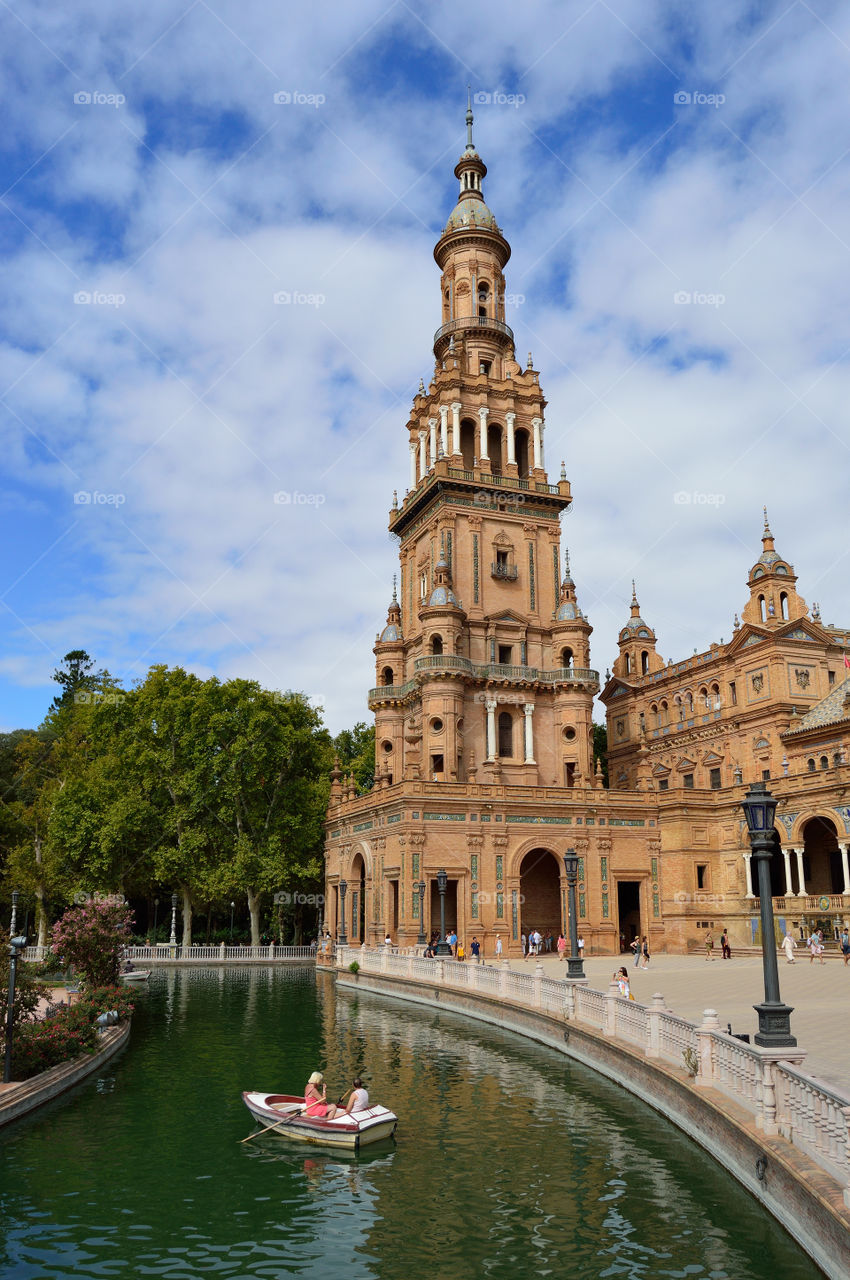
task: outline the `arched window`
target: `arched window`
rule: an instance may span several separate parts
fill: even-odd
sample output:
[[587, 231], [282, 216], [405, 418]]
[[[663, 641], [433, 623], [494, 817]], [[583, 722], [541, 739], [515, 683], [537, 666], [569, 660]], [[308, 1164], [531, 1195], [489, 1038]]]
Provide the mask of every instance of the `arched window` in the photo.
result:
[[476, 454], [476, 427], [474, 421], [466, 419], [461, 422], [460, 443], [464, 470], [472, 471]]
[[720, 691], [718, 683], [714, 683], [711, 687], [711, 704], [714, 710], [720, 710]]
[[630, 674], [631, 667], [630, 662], [630, 657], [627, 652], [624, 656], [624, 671], [626, 675]]
[[513, 722], [511, 714], [505, 711], [499, 714], [498, 719], [498, 757], [513, 757]]
[[710, 702], [708, 694], [708, 690], [706, 686], [702, 686], [699, 691], [699, 698], [702, 704], [706, 709], [710, 709]]
[[809, 772], [814, 772], [816, 769], [816, 764], [814, 758], [809, 758], [807, 761], [807, 767]]
[[693, 717], [694, 713], [693, 693], [687, 692], [685, 696], [685, 709], [687, 718]]
[[653, 703], [650, 708], [650, 711], [653, 716], [655, 720], [655, 727], [660, 727], [661, 723], [661, 719], [658, 708], [657, 704]]
[[766, 616], [765, 597], [761, 594], [758, 598], [760, 621], [765, 622], [766, 620]]
[[820, 769], [827, 769], [829, 766], [828, 756], [824, 755], [820, 757]]
[[561, 650], [560, 659], [560, 666], [563, 668], [570, 668], [573, 664], [573, 650], [569, 647], [565, 647]]
[[649, 656], [648, 651], [645, 650], [641, 652], [641, 674], [646, 676], [649, 672]]
[[382, 673], [381, 682], [383, 686], [392, 686], [394, 683], [394, 675], [392, 667], [388, 666], [384, 666]]
[[664, 726], [669, 723], [669, 707], [667, 701], [665, 700], [660, 703], [660, 714], [661, 722]]
[[484, 317], [488, 316], [489, 287], [486, 282], [480, 282], [478, 288], [478, 317]]
[[523, 428], [517, 428], [515, 432], [515, 455], [519, 478], [523, 479], [527, 479], [529, 474], [529, 436], [527, 430]]
[[436, 634], [431, 637], [430, 646], [431, 644], [431, 653], [434, 655], [441, 655], [443, 652], [443, 641], [441, 635]]
[[674, 704], [676, 708], [677, 718], [681, 722], [684, 718], [684, 708], [681, 696], [677, 694], [674, 698]]
[[782, 619], [788, 620], [789, 616], [788, 605], [788, 598], [787, 593], [783, 592], [780, 595], [780, 611]]

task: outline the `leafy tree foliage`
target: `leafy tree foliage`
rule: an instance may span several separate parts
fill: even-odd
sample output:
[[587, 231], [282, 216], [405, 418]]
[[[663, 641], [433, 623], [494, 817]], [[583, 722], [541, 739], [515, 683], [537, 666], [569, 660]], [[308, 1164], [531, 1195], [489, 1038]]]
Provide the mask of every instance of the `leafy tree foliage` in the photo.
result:
[[52, 927], [52, 950], [65, 964], [73, 965], [89, 989], [117, 984], [122, 950], [130, 934], [133, 914], [120, 897], [98, 901], [92, 898], [82, 904], [69, 908]]
[[368, 726], [363, 722], [358, 722], [353, 729], [342, 730], [333, 740], [334, 751], [340, 762], [340, 766], [343, 772], [353, 774], [359, 792], [367, 791], [373, 786], [375, 775], [375, 724]]
[[596, 760], [601, 760], [603, 783], [604, 787], [609, 787], [609, 779], [607, 753], [607, 725], [594, 723], [592, 727], [593, 737], [594, 769]]

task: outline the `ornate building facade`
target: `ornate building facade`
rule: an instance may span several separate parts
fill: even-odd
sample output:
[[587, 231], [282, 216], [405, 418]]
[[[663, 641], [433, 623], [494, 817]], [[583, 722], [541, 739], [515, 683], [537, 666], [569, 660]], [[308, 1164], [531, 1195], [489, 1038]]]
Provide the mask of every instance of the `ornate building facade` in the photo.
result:
[[[754, 915], [741, 842], [740, 779], [775, 773], [779, 748], [807, 762], [821, 738], [810, 716], [848, 681], [835, 686], [837, 657], [850, 637], [807, 616], [790, 566], [777, 555], [766, 527], [764, 553], [750, 576], [751, 597], [732, 641], [684, 664], [663, 663], [635, 598], [603, 696], [608, 715], [611, 787], [605, 787], [593, 751], [592, 710], [601, 684], [590, 657], [591, 626], [579, 606], [566, 551], [561, 561], [560, 516], [573, 502], [564, 467], [551, 483], [545, 452], [545, 399], [531, 358], [521, 367], [503, 308], [510, 248], [482, 195], [486, 167], [475, 149], [469, 110], [467, 145], [455, 169], [460, 195], [433, 253], [439, 268], [441, 324], [434, 337], [434, 378], [415, 396], [408, 424], [409, 486], [401, 505], [395, 498], [388, 523], [399, 544], [399, 582], [374, 649], [376, 684], [368, 696], [376, 727], [376, 784], [366, 796], [334, 770], [326, 831], [326, 918], [331, 929], [353, 941], [415, 943], [441, 924], [437, 871], [445, 870], [444, 917], [468, 943], [475, 935], [491, 955], [498, 934], [507, 953], [517, 953], [522, 933], [565, 929], [566, 893], [562, 855], [570, 847], [580, 855], [578, 913], [588, 950], [616, 953], [638, 932], [657, 950], [698, 944], [710, 894], [729, 904], [723, 921], [740, 941], [748, 940]], [[815, 765], [819, 784], [843, 769], [843, 746], [833, 746], [827, 769]], [[802, 875], [806, 875], [806, 836], [792, 824], [787, 841], [802, 843]]]

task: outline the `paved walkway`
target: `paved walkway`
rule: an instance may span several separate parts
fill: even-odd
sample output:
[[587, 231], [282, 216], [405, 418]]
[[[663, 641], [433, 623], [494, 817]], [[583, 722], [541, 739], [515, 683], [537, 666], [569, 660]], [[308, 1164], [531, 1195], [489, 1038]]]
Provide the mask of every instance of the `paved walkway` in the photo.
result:
[[[654, 956], [647, 971], [633, 968], [633, 958], [625, 955], [619, 960], [615, 957], [588, 957], [584, 966], [591, 987], [605, 990], [619, 962], [627, 966], [635, 1000], [648, 1004], [655, 992], [662, 992], [667, 1008], [691, 1021], [700, 1022], [705, 1008], [716, 1009], [722, 1028], [731, 1022], [733, 1032], [755, 1034], [758, 1020], [752, 1006], [764, 999], [762, 958], [750, 956], [708, 962], [701, 956]], [[810, 964], [808, 955], [804, 950], [794, 965], [788, 965], [781, 953], [778, 958], [782, 1001], [794, 1008], [791, 1018], [792, 1033], [807, 1054], [802, 1068], [812, 1075], [850, 1091], [850, 968], [837, 958], [822, 964]], [[540, 957], [547, 976], [564, 976], [566, 965], [553, 956]], [[511, 968], [532, 970], [535, 961], [511, 960]]]

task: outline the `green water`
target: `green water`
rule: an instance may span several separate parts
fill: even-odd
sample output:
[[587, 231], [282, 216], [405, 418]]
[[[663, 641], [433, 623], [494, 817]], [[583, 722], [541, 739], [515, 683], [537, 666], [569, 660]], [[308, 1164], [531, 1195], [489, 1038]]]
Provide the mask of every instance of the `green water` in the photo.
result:
[[[821, 1274], [770, 1216], [709, 1158], [652, 1111], [590, 1072], [520, 1038], [384, 998], [334, 990], [330, 976], [282, 968], [157, 974], [139, 997], [129, 1050], [106, 1067], [106, 1075], [0, 1134], [0, 1277], [18, 1279], [160, 1277], [173, 1280], [298, 1277], [304, 1280], [517, 1280], [551, 1276], [576, 1280], [705, 1277], [715, 1280], [811, 1280]], [[395, 1144], [352, 1158], [267, 1138], [240, 1146], [254, 1125], [239, 1096], [243, 1088], [297, 1092], [313, 1069], [325, 1070], [330, 1092], [339, 1093], [358, 1069], [366, 1075], [373, 1100], [390, 1105], [401, 1117]]]

